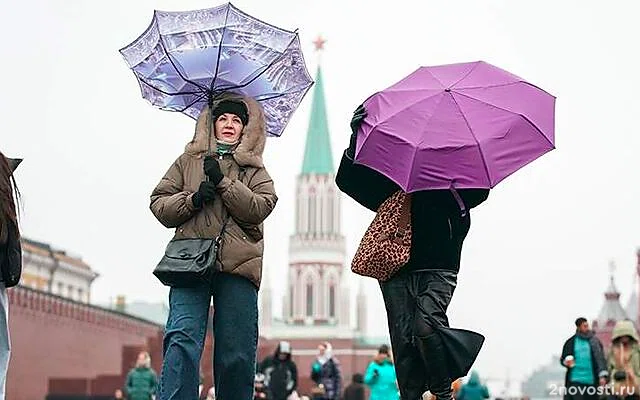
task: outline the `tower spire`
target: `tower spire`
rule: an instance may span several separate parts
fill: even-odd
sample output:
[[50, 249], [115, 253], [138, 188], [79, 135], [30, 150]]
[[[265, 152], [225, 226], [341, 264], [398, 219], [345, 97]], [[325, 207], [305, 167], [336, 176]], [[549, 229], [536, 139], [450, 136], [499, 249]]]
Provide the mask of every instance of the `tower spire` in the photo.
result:
[[[303, 164], [301, 174], [330, 174], [334, 172], [332, 151], [331, 147], [324, 89], [321, 66], [319, 64], [316, 74], [311, 110], [311, 114], [307, 133]], [[325, 40], [320, 37], [313, 42], [317, 52], [321, 52], [324, 48]]]

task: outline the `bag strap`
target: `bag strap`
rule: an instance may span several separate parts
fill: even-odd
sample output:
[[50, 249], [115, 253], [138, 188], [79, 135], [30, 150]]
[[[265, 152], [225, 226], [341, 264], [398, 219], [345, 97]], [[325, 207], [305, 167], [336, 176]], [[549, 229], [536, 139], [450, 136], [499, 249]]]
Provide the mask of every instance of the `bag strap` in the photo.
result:
[[407, 193], [403, 195], [403, 200], [399, 219], [398, 226], [394, 240], [397, 243], [401, 243], [409, 227], [411, 215], [411, 194]]

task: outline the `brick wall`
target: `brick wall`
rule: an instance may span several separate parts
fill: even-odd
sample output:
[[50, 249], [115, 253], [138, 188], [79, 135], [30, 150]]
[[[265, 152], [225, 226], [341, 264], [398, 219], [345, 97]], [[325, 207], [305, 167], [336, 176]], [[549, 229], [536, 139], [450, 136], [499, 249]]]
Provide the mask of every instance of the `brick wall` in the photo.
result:
[[[10, 306], [9, 324], [12, 344], [11, 359], [7, 379], [7, 398], [14, 400], [43, 400], [47, 393], [50, 379], [52, 379], [52, 390], [62, 390], [59, 385], [65, 385], [72, 391], [93, 391], [88, 383], [100, 376], [121, 376], [124, 364], [133, 365], [130, 359], [140, 350], [156, 343], [163, 328], [152, 323], [104, 309], [76, 302], [43, 292], [22, 287], [8, 289]], [[122, 351], [127, 345], [133, 350], [128, 353]]]

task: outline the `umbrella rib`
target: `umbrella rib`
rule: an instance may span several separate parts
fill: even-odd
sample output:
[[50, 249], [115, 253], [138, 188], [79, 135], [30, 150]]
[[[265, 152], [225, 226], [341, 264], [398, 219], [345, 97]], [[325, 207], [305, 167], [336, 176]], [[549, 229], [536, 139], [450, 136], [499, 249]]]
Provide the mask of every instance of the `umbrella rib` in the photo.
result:
[[293, 31], [288, 30], [277, 26], [262, 20], [261, 19], [247, 13], [234, 6], [233, 4], [229, 3], [230, 8], [233, 8], [237, 13], [241, 14], [245, 17], [253, 20], [268, 26], [276, 30], [288, 33], [296, 33], [298, 32], [298, 28], [297, 28]]
[[280, 93], [282, 94], [277, 94], [270, 97], [260, 98], [262, 99], [256, 99], [256, 101], [263, 102], [261, 101], [266, 101], [278, 98], [290, 93]]
[[551, 146], [555, 149], [555, 146], [547, 136], [541, 131], [536, 124], [532, 122], [529, 118], [522, 114], [517, 113], [498, 106], [476, 98], [463, 93], [455, 92], [457, 94], [490, 106], [508, 113], [512, 115], [516, 115], [521, 117], [527, 121], [549, 144]]
[[472, 68], [463, 76], [458, 80], [449, 86], [450, 87], [452, 88], [464, 79], [469, 76], [472, 72], [476, 70], [480, 64], [480, 62], [476, 62]]
[[282, 58], [288, 49], [290, 48], [294, 41], [299, 35], [296, 33], [280, 56], [274, 59], [269, 65], [264, 68], [262, 72], [258, 74], [246, 83], [241, 85], [231, 86], [223, 90], [233, 90], [243, 88], [249, 85], [262, 75], [278, 61]]
[[144, 84], [157, 91], [165, 95], [170, 96], [191, 95], [197, 95], [203, 93], [199, 91], [175, 92], [173, 93], [160, 89], [149, 83], [144, 79], [140, 77], [138, 77]]
[[427, 68], [427, 72], [441, 85], [442, 89], [445, 89], [445, 85], [428, 69]]
[[411, 103], [406, 105], [404, 108], [400, 109], [392, 114], [383, 120], [387, 121], [395, 116], [400, 113], [417, 104], [421, 102], [432, 98], [438, 95], [440, 95], [444, 92], [438, 92], [423, 98], [421, 98]]
[[478, 147], [478, 150], [482, 159], [484, 168], [486, 173], [489, 185], [491, 186], [492, 181], [490, 175], [486, 159], [479, 142], [472, 129], [465, 115], [460, 106], [453, 95], [451, 95], [453, 100], [461, 114], [472, 136]]
[[[418, 144], [414, 153], [413, 157], [410, 170], [409, 171], [414, 171], [415, 161], [419, 150], [419, 146], [423, 144], [425, 140], [424, 137]], [[441, 97], [438, 102], [435, 108], [434, 107], [434, 112], [428, 119], [424, 124], [425, 129], [425, 131], [428, 125], [428, 124], [434, 116], [436, 113], [437, 108], [439, 107], [442, 102], [444, 98], [445, 97]], [[411, 179], [411, 172], [410, 172], [407, 181], [406, 187], [408, 188], [409, 184], [409, 182]], [[426, 99], [433, 97], [434, 96], [430, 96]]]
[[297, 93], [304, 90], [307, 90], [311, 85], [307, 86], [305, 86], [294, 89], [296, 90], [292, 90], [285, 92], [279, 93], [271, 95], [271, 97], [266, 97], [258, 99], [256, 97], [256, 101], [265, 101], [291, 94]]
[[[225, 21], [223, 26], [221, 38], [218, 47], [218, 51], [215, 69], [212, 81], [210, 87], [210, 92], [213, 92], [217, 78], [218, 71], [220, 62], [222, 45], [224, 40], [224, 37], [227, 26], [228, 18], [231, 7], [227, 7], [227, 12], [225, 16]], [[231, 3], [228, 4], [231, 6]]]
[[193, 106], [197, 103], [201, 101], [206, 101], [206, 98], [203, 96], [201, 96], [195, 100], [188, 105], [183, 108], [183, 109], [177, 111], [181, 112], [185, 112], [188, 109]]
[[480, 86], [466, 87], [457, 88], [455, 89], [456, 91], [460, 90], [475, 89], [485, 89], [501, 87], [513, 85], [518, 84], [524, 84], [530, 86], [539, 90], [555, 98], [552, 94], [543, 89], [538, 86], [531, 83], [523, 80], [519, 80], [519, 81], [510, 82], [506, 83], [491, 85]]
[[[181, 110], [177, 110], [177, 111], [182, 112], [194, 105], [196, 103], [204, 99], [206, 94], [207, 93], [201, 92], [187, 92], [169, 93], [155, 87], [144, 80], [144, 79], [140, 78], [140, 81], [151, 88], [160, 92], [163, 94], [170, 96], [183, 95], [196, 95], [196, 100], [191, 103], [187, 106]], [[176, 110], [168, 110], [171, 111], [176, 111]]]
[[412, 175], [412, 171], [414, 170], [415, 165], [418, 152], [418, 147], [416, 147], [413, 153], [413, 155], [411, 165], [407, 179], [405, 183], [405, 187], [407, 188], [406, 192], [410, 194], [409, 183], [411, 180]]
[[190, 83], [204, 91], [206, 91], [206, 87], [203, 86], [194, 81], [192, 81], [183, 76], [179, 69], [178, 69], [171, 56], [170, 52], [168, 52], [166, 48], [164, 42], [163, 37], [161, 34], [159, 37], [159, 41], [169, 61], [172, 65], [180, 77], [182, 79], [186, 82]]
[[199, 93], [201, 94], [196, 94], [196, 99], [182, 109], [178, 111], [183, 112], [197, 103], [201, 101], [206, 101], [207, 99], [207, 94], [203, 93]]
[[492, 85], [485, 85], [479, 86], [465, 87], [455, 88], [457, 94], [458, 93], [459, 90], [478, 89], [487, 89], [501, 87], [508, 86], [520, 83], [525, 83], [522, 81], [514, 81], [516, 82], [511, 82]]

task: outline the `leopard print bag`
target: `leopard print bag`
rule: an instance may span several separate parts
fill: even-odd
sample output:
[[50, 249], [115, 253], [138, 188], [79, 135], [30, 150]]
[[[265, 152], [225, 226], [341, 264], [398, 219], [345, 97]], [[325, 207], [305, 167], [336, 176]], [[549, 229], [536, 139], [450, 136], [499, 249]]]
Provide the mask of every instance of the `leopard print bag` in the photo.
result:
[[351, 268], [353, 272], [360, 275], [374, 278], [380, 281], [386, 281], [403, 267], [409, 260], [410, 255], [412, 231], [411, 224], [411, 196], [402, 191], [398, 191], [384, 201], [378, 209], [375, 217], [363, 237], [352, 262]]

